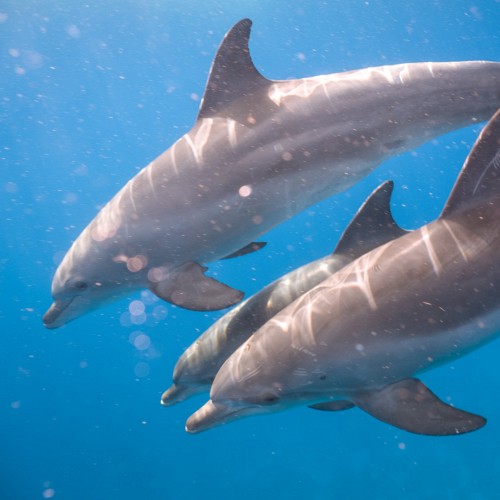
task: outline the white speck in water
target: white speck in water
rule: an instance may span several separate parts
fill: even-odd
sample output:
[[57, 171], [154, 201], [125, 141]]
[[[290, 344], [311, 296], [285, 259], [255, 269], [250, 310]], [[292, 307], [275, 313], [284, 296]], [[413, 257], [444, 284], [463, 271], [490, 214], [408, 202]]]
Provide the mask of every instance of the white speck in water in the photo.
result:
[[145, 312], [144, 313], [136, 315], [131, 315], [130, 319], [132, 324], [135, 325], [140, 325], [144, 324], [147, 320], [147, 316]]
[[120, 324], [123, 326], [128, 327], [132, 325], [131, 318], [131, 316], [129, 312], [125, 312], [121, 314], [120, 319]]
[[149, 348], [151, 344], [151, 342], [150, 337], [145, 334], [139, 334], [134, 340], [134, 347], [139, 350], [145, 350]]
[[144, 378], [148, 376], [150, 371], [150, 368], [148, 364], [144, 362], [140, 362], [135, 365], [134, 369], [134, 373], [136, 377], [140, 378]]
[[41, 68], [43, 66], [44, 60], [43, 56], [38, 52], [34, 50], [27, 50], [22, 52], [22, 58], [23, 62], [27, 69], [32, 70]]
[[142, 301], [138, 300], [133, 300], [129, 305], [129, 311], [131, 315], [140, 315], [144, 313], [145, 311], [145, 305]]
[[9, 193], [14, 193], [18, 191], [18, 188], [16, 183], [10, 181], [5, 184], [5, 191]]
[[52, 488], [46, 488], [42, 493], [43, 498], [50, 499], [48, 498], [53, 498], [55, 494], [55, 490]]
[[126, 265], [127, 265], [127, 269], [131, 272], [138, 272], [145, 268], [148, 262], [147, 256], [141, 255], [140, 254], [135, 256], [128, 259]]
[[140, 296], [141, 294], [141, 299], [146, 305], [150, 305], [158, 301], [158, 297], [148, 290], [142, 290]]
[[70, 205], [75, 203], [78, 202], [78, 195], [75, 193], [69, 192], [65, 194], [62, 201], [62, 204]]
[[74, 24], [69, 24], [66, 28], [66, 32], [71, 38], [75, 38], [76, 39], [81, 37], [81, 32], [79, 28]]
[[251, 195], [252, 191], [252, 187], [249, 185], [244, 185], [239, 188], [239, 195], [242, 197], [247, 197]]
[[168, 314], [168, 308], [163, 305], [159, 305], [153, 308], [153, 317], [158, 320], [161, 320], [166, 318]]

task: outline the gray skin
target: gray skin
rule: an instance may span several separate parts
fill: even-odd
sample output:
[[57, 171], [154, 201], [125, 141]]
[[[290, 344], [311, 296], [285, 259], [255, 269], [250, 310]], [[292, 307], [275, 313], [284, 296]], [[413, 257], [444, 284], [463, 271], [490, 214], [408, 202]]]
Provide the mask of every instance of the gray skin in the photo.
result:
[[254, 295], [238, 305], [218, 320], [195, 341], [180, 357], [174, 369], [173, 378], [174, 383], [162, 396], [161, 403], [165, 406], [170, 406], [186, 399], [191, 396], [208, 390], [221, 366], [232, 353], [256, 331], [275, 315], [299, 297], [356, 258], [386, 242], [401, 236], [407, 232], [397, 225], [392, 216], [390, 206], [393, 183], [387, 181], [374, 190], [360, 208], [346, 229], [333, 253], [290, 272], [268, 285]]
[[216, 310], [238, 303], [244, 294], [204, 275], [204, 264], [226, 257], [247, 253], [259, 247], [251, 242], [274, 226], [321, 199], [348, 188], [385, 160], [448, 131], [485, 120], [500, 106], [500, 64], [487, 62], [421, 63], [380, 67], [287, 81], [271, 81], [259, 74], [250, 58], [248, 47], [251, 21], [243, 20], [236, 24], [225, 37], [214, 60], [197, 120], [191, 130], [133, 178], [106, 205], [75, 241], [56, 271], [52, 286], [53, 304], [42, 319], [47, 327], [56, 328], [105, 303], [146, 287], [164, 300], [192, 310]]
[[379, 419], [410, 432], [434, 435], [458, 434], [474, 430], [484, 425], [485, 419], [450, 406], [441, 401], [413, 375], [459, 357], [497, 336], [500, 327], [500, 109], [482, 132], [463, 168], [441, 216], [433, 222], [368, 252], [302, 296], [265, 324], [224, 363], [213, 382], [209, 402], [188, 419], [187, 432], [198, 432], [244, 416], [277, 411], [296, 405], [309, 405], [322, 410], [345, 409], [356, 405]]

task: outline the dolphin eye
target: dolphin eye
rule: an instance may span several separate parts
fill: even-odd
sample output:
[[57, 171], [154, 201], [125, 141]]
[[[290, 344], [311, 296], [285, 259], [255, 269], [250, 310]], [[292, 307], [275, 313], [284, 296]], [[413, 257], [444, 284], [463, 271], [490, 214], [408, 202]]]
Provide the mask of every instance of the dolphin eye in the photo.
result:
[[272, 404], [276, 403], [279, 399], [277, 395], [273, 393], [267, 393], [261, 396], [261, 403], [264, 404]]
[[78, 291], [83, 291], [87, 290], [88, 286], [88, 285], [86, 282], [82, 281], [76, 281], [72, 286], [72, 288]]

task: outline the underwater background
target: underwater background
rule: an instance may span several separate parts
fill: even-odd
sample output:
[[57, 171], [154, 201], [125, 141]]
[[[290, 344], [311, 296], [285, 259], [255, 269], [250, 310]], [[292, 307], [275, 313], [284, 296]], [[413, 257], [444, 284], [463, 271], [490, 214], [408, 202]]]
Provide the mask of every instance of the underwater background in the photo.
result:
[[[0, 394], [0, 499], [195, 499], [199, 498], [280, 499], [483, 499], [500, 498], [500, 410], [499, 341], [493, 342], [465, 357], [422, 375], [421, 379], [445, 401], [488, 418], [486, 427], [470, 434], [448, 437], [416, 436], [391, 427], [357, 409], [333, 413], [300, 408], [263, 417], [248, 418], [193, 436], [184, 431], [185, 420], [208, 399], [205, 394], [168, 409], [160, 405], [160, 395], [171, 383], [172, 370], [181, 352], [224, 312], [208, 314], [183, 310], [159, 301], [149, 292], [137, 293], [50, 332], [42, 324], [42, 315], [51, 303], [50, 286], [55, 267], [74, 240], [96, 213], [134, 174], [190, 129], [195, 119], [212, 59], [225, 32], [238, 20], [247, 16], [254, 21], [249, 48], [258, 69], [270, 79], [302, 77], [379, 65], [423, 61], [484, 60], [500, 61], [500, 0], [457, 0], [235, 1], [26, 1], [4, 0], [0, 4]], [[331, 252], [344, 228], [366, 197], [383, 180], [394, 179], [393, 213], [400, 226], [413, 229], [437, 217], [482, 124], [446, 135], [387, 162], [353, 188], [304, 211], [261, 238], [269, 245], [255, 254], [210, 265], [211, 275], [249, 295], [288, 271]]]

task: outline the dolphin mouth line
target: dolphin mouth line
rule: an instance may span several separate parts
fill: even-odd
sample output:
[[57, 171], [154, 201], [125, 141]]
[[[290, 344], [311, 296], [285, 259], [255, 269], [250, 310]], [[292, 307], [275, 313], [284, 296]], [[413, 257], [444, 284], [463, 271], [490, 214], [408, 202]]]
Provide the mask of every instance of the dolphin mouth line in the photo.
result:
[[[190, 434], [197, 434], [230, 422], [243, 416], [247, 413], [248, 408], [244, 407], [231, 408], [227, 407], [222, 410], [217, 410], [217, 405], [210, 401], [211, 405], [208, 407], [202, 407], [189, 418], [185, 426], [185, 430]], [[195, 420], [198, 413], [200, 413], [198, 422]]]
[[77, 297], [78, 296], [74, 296], [64, 301], [54, 301], [43, 317], [43, 322], [46, 327], [51, 329], [56, 328], [61, 325], [55, 324], [61, 316], [68, 308]]

